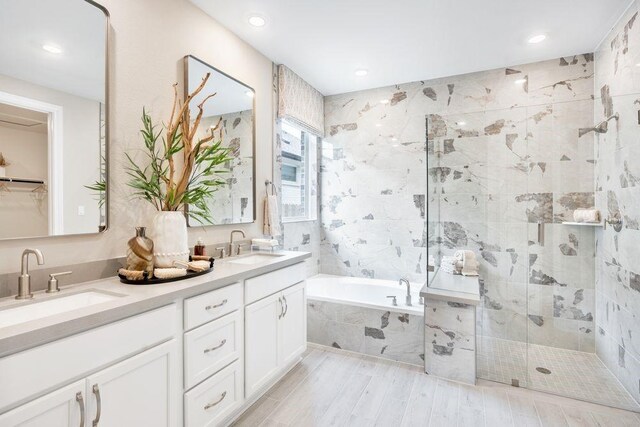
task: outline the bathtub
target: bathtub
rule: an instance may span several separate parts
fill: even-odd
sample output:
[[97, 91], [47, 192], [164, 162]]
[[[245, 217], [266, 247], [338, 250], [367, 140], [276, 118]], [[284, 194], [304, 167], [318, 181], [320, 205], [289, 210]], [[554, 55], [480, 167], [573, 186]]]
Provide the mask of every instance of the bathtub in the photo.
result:
[[[326, 275], [322, 274], [307, 279], [307, 314], [308, 340], [314, 343], [422, 366], [424, 362], [424, 309], [419, 300], [419, 290], [423, 284], [411, 283], [412, 306], [405, 305], [406, 285], [400, 285], [396, 281]], [[392, 305], [392, 299], [386, 296], [396, 296], [398, 306]]]

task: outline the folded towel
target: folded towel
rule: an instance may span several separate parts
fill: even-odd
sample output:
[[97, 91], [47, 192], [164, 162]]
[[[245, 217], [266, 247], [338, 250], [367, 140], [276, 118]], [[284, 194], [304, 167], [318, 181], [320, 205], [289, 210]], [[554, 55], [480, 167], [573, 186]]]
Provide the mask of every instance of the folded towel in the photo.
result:
[[269, 248], [273, 247], [278, 246], [278, 240], [274, 239], [252, 239], [252, 244], [253, 246], [264, 247], [269, 247]]
[[267, 195], [264, 200], [263, 234], [274, 237], [281, 235], [279, 214], [278, 207], [277, 197], [274, 195]]
[[154, 276], [159, 279], [166, 279], [178, 277], [186, 276], [187, 270], [183, 268], [155, 268], [154, 271]]
[[574, 221], [576, 222], [595, 223], [599, 223], [601, 220], [600, 211], [594, 208], [589, 209], [576, 209], [573, 214]]
[[479, 276], [479, 264], [476, 259], [475, 252], [468, 250], [459, 250], [454, 253], [454, 258], [458, 260], [462, 264], [460, 269], [461, 273], [466, 276]]

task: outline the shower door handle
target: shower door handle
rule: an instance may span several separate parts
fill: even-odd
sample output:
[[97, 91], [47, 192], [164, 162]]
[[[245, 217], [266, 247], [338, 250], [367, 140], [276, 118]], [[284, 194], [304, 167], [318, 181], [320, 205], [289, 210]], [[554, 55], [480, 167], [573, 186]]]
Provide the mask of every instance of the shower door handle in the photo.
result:
[[540, 246], [544, 246], [544, 224], [542, 221], [538, 221], [537, 226], [537, 239], [538, 243]]

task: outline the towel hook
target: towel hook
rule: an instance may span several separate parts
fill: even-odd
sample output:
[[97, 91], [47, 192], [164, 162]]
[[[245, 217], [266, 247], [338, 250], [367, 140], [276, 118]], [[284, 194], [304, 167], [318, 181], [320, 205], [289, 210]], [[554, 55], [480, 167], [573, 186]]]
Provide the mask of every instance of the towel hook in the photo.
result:
[[272, 181], [267, 179], [268, 180], [265, 180], [266, 191], [267, 195], [269, 195], [269, 191], [271, 188], [273, 195], [277, 195], [277, 189], [275, 185]]

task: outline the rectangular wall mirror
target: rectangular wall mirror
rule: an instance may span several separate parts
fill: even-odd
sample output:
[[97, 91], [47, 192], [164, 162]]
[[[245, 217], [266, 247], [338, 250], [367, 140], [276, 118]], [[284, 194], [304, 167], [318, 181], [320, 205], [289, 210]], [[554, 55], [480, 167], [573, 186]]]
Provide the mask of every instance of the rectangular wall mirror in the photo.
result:
[[106, 10], [92, 2], [80, 0], [0, 0], [0, 239], [82, 234], [103, 232], [107, 226], [108, 131], [107, 122], [107, 44], [108, 18]]
[[197, 226], [250, 223], [254, 221], [256, 212], [254, 179], [255, 173], [255, 145], [254, 90], [250, 87], [192, 56], [187, 56], [184, 61], [185, 73], [185, 93], [192, 93], [201, 83], [206, 74], [211, 73], [206, 85], [191, 103], [191, 117], [196, 117], [198, 104], [207, 96], [216, 93], [205, 105], [203, 117], [198, 131], [203, 135], [221, 120], [223, 146], [230, 148], [230, 155], [233, 159], [225, 166], [229, 173], [223, 175], [227, 184], [218, 189], [210, 202], [211, 223], [202, 223], [190, 218], [189, 226]]

